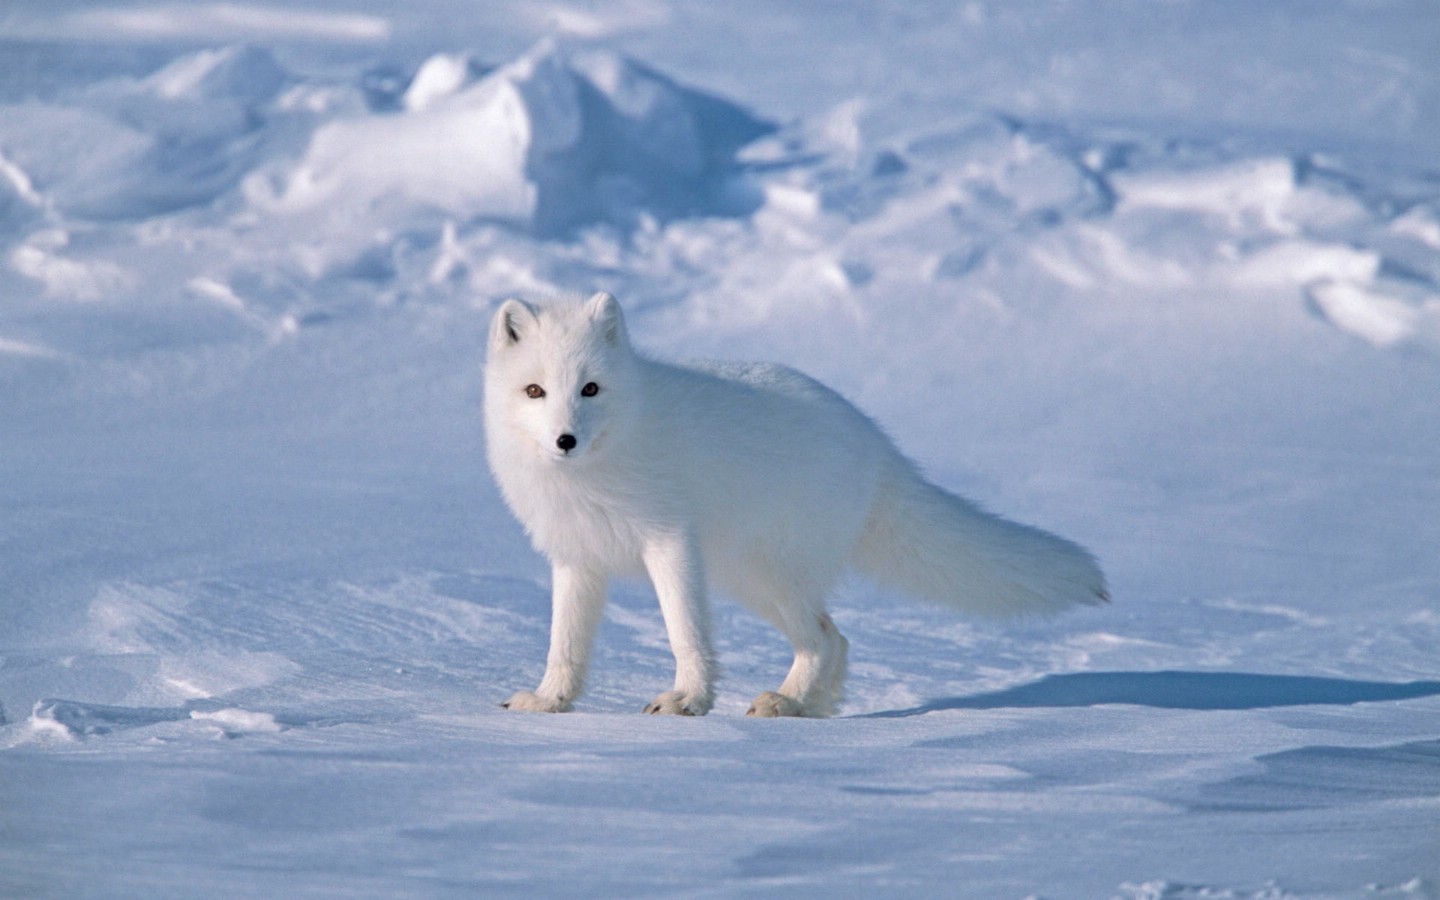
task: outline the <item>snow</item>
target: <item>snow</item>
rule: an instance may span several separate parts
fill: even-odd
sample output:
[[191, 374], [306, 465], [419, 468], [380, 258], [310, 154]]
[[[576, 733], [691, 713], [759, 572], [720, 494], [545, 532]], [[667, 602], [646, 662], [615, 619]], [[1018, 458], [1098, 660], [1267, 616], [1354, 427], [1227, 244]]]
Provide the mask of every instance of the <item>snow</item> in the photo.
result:
[[[522, 896], [1433, 897], [1440, 893], [1440, 263], [1440, 17], [1429, 3], [778, 4], [350, 2], [176, 3], [17, 0], [0, 17], [0, 895], [13, 896]], [[614, 585], [588, 692], [571, 715], [517, 716], [498, 704], [539, 677], [546, 647], [548, 574], [489, 483], [478, 412], [485, 325], [503, 297], [598, 289], [621, 297], [635, 341], [661, 356], [778, 360], [806, 369], [867, 409], [939, 483], [1091, 547], [1107, 569], [1115, 603], [1047, 622], [987, 626], [849, 582], [832, 605], [852, 651], [847, 705], [831, 721], [749, 721], [743, 711], [789, 664], [780, 636], [732, 603], [714, 604], [725, 680], [711, 716], [681, 721], [638, 714], [672, 675], [662, 620], [645, 584]]]

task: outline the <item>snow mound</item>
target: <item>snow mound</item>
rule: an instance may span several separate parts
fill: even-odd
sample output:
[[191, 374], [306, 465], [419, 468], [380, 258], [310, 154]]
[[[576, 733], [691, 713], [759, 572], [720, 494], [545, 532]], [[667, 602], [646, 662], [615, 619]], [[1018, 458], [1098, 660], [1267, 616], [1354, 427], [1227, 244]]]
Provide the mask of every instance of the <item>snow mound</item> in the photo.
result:
[[29, 721], [31, 730], [34, 735], [67, 740], [105, 735], [116, 732], [149, 727], [165, 723], [192, 721], [201, 723], [227, 737], [253, 733], [276, 733], [283, 729], [272, 714], [256, 712], [235, 708], [200, 710], [181, 708], [129, 707], [77, 702], [58, 699], [46, 699], [36, 702]]
[[[86, 220], [141, 220], [214, 201], [237, 184], [270, 153], [270, 116], [275, 99], [293, 80], [265, 49], [237, 46], [185, 55], [146, 78], [106, 81], [71, 97], [65, 105], [27, 103], [0, 109], [0, 142], [8, 160], [0, 167], [5, 179], [32, 207], [47, 202], [60, 214]], [[14, 205], [0, 200], [0, 222]]]
[[401, 99], [402, 107], [409, 112], [422, 112], [473, 83], [484, 74], [484, 70], [470, 56], [462, 54], [438, 53], [427, 59], [416, 72]]
[[1313, 307], [1326, 321], [1380, 349], [1409, 344], [1440, 346], [1440, 295], [1414, 291], [1395, 293], [1373, 283], [1339, 280], [1321, 280], [1309, 286], [1307, 296]]
[[201, 51], [181, 58], [141, 81], [138, 92], [169, 100], [186, 100], [261, 103], [272, 99], [290, 79], [269, 52], [253, 46], [233, 46], [219, 49]]
[[1297, 177], [1297, 164], [1288, 158], [1261, 156], [1188, 169], [1176, 169], [1119, 174], [1113, 179], [1120, 195], [1123, 210], [1151, 209], [1190, 213], [1223, 222], [1233, 231], [1296, 234], [1304, 228], [1331, 227], [1362, 220], [1367, 214], [1354, 197], [1301, 182]]
[[1119, 198], [1117, 213], [1122, 226], [1145, 222], [1149, 230], [1131, 232], [1146, 238], [1153, 237], [1156, 221], [1187, 235], [1191, 247], [1214, 247], [1214, 252], [1202, 265], [1203, 274], [1245, 288], [1294, 286], [1312, 311], [1340, 330], [1381, 349], [1400, 346], [1440, 347], [1440, 268], [1435, 261], [1436, 234], [1434, 208], [1423, 201], [1412, 204], [1398, 217], [1393, 211], [1408, 204], [1323, 160], [1310, 157], [1288, 158], [1259, 156], [1193, 167], [1163, 166], [1136, 173], [1117, 173], [1111, 181]]
[[271, 713], [259, 713], [236, 708], [227, 708], [218, 710], [204, 712], [196, 710], [190, 712], [190, 719], [213, 725], [223, 736], [233, 736], [249, 733], [275, 733], [283, 730]]
[[542, 235], [561, 235], [589, 222], [606, 221], [629, 227], [647, 216], [663, 220], [684, 215], [740, 211], [735, 152], [772, 127], [735, 105], [685, 87], [629, 59], [604, 51], [572, 52], [546, 40], [517, 60], [475, 79], [476, 65], [465, 57], [438, 55], [422, 66], [404, 96], [401, 114], [375, 114], [333, 121], [318, 129], [302, 159], [272, 192], [263, 180], [253, 183], [252, 200], [275, 211], [293, 213], [342, 207], [353, 213], [378, 213], [389, 224], [435, 213], [450, 219], [499, 221]]
[[[660, 238], [666, 252], [684, 260], [703, 258], [717, 277], [714, 288], [685, 291], [704, 328], [772, 324], [791, 310], [824, 308], [859, 322], [867, 314], [882, 322], [929, 303], [937, 315], [952, 315], [957, 295], [997, 309], [1017, 278], [1034, 280], [1029, 289], [1006, 303], [1042, 306], [1067, 295], [1163, 290], [1208, 297], [1216, 312], [1227, 297], [1287, 296], [1286, 314], [1302, 325], [1306, 312], [1378, 349], [1440, 346], [1440, 226], [1433, 189], [1408, 189], [1339, 161], [1308, 153], [1285, 154], [1159, 135], [1046, 123], [992, 111], [963, 110], [914, 132], [875, 138], [883, 114], [848, 102], [823, 117], [747, 147], [745, 157], [764, 171], [762, 205], [750, 219], [750, 229], [701, 236], [675, 227]], [[667, 273], [650, 274], [646, 288]], [[893, 302], [894, 315], [879, 312]]]
[[31, 226], [40, 219], [45, 208], [45, 200], [35, 189], [29, 176], [23, 169], [0, 153], [0, 236], [21, 231]]

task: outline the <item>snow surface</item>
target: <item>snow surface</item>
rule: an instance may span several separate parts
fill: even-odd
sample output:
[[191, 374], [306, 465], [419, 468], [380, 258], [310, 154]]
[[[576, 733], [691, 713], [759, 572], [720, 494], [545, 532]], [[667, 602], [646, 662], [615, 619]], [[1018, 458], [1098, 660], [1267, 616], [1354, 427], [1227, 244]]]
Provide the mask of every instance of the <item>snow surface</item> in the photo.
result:
[[[148, 2], [9, 0], [0, 16], [0, 896], [523, 896], [1440, 897], [1440, 10], [1427, 0], [1370, 2], [736, 3]], [[1116, 602], [1050, 622], [986, 627], [850, 582], [833, 605], [853, 650], [845, 714], [827, 721], [748, 721], [746, 704], [782, 677], [788, 649], [771, 629], [728, 602], [715, 609], [726, 681], [709, 718], [660, 720], [637, 712], [672, 676], [662, 622], [646, 586], [615, 586], [589, 692], [572, 715], [529, 717], [498, 707], [543, 668], [548, 576], [488, 481], [478, 411], [484, 326], [504, 296], [595, 289], [620, 295], [637, 341], [659, 355], [774, 359], [802, 367], [857, 400], [942, 484], [1090, 546], [1105, 564]]]

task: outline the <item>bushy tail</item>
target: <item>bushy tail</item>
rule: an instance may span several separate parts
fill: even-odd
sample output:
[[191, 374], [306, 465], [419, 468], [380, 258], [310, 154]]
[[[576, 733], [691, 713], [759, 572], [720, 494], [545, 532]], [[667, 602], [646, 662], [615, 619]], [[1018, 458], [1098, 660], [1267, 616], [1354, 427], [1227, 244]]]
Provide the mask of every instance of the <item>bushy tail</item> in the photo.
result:
[[1105, 579], [1094, 558], [1083, 548], [1051, 533], [1004, 519], [927, 482], [909, 465], [898, 468], [882, 485], [852, 559], [856, 568], [878, 581], [924, 599], [945, 603], [974, 614], [1004, 617], [1058, 612], [1072, 605], [1092, 605], [1109, 601]]

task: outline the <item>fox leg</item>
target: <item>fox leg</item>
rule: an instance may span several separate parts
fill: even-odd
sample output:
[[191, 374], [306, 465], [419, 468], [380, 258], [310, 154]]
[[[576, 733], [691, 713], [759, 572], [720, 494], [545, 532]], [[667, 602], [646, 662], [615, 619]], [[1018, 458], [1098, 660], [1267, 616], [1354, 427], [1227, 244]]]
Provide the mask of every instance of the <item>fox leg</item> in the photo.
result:
[[839, 632], [827, 612], [807, 613], [784, 619], [778, 623], [790, 639], [795, 650], [794, 662], [785, 680], [777, 691], [766, 691], [756, 698], [747, 715], [761, 717], [798, 716], [809, 717], [825, 717], [831, 715], [842, 698], [843, 684], [847, 668], [848, 642]]
[[606, 580], [604, 575], [594, 570], [555, 563], [552, 574], [552, 624], [546, 670], [540, 684], [534, 692], [518, 691], [503, 706], [512, 710], [551, 712], [567, 712], [583, 689], [591, 648], [605, 602]]
[[710, 626], [705, 579], [700, 554], [692, 536], [665, 536], [654, 540], [644, 550], [643, 561], [657, 595], [676, 665], [674, 689], [661, 694], [644, 709], [650, 714], [705, 715], [712, 707], [718, 667], [710, 638]]

